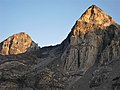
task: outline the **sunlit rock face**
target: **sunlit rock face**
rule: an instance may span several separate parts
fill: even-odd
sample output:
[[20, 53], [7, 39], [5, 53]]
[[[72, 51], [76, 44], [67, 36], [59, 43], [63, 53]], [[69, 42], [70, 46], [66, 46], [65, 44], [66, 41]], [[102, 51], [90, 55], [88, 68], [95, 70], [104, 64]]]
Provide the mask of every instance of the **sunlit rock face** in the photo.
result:
[[[31, 49], [32, 44], [35, 44], [32, 40], [30, 36], [24, 32], [20, 32], [22, 33], [15, 34], [9, 37], [0, 44], [1, 51], [0, 49], [0, 51], [2, 55], [16, 54], [25, 53], [30, 47]], [[37, 47], [37, 43], [36, 46], [33, 48]]]
[[93, 31], [99, 28], [100, 29], [104, 29], [108, 26], [115, 23], [111, 16], [108, 15], [95, 5], [93, 5], [89, 7], [82, 15], [76, 22], [75, 27], [74, 25], [73, 35], [80, 35], [81, 33], [85, 33], [84, 34], [88, 32], [89, 31]]

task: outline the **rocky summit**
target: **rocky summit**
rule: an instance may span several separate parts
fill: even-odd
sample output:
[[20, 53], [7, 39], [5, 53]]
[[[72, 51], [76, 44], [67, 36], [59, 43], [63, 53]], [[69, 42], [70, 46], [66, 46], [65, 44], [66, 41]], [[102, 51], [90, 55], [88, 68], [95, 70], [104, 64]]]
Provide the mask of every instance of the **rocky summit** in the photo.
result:
[[36, 48], [36, 50], [38, 46], [36, 46], [38, 45], [34, 43], [29, 35], [24, 32], [20, 32], [22, 33], [15, 34], [7, 38], [7, 39], [0, 43], [0, 53], [3, 55], [16, 54], [25, 53], [25, 52], [29, 50], [27, 49], [31, 49], [29, 48], [34, 49]]
[[73, 34], [78, 35], [82, 34], [80, 33], [85, 33], [89, 31], [93, 31], [97, 29], [98, 28], [103, 30], [104, 29], [108, 26], [115, 23], [111, 16], [108, 15], [95, 5], [92, 5], [92, 6], [88, 8], [85, 12], [85, 13], [82, 14], [81, 18], [77, 20], [73, 31]]
[[103, 11], [95, 5], [93, 5], [88, 8], [76, 22], [71, 31], [67, 37], [62, 43], [55, 46], [51, 46], [40, 48], [38, 48], [38, 47], [27, 34], [23, 33], [16, 34], [10, 37], [4, 41], [0, 43], [0, 53], [1, 51], [0, 60], [0, 90], [120, 90], [120, 34], [120, 25], [115, 22], [112, 18], [112, 17], [108, 15]]

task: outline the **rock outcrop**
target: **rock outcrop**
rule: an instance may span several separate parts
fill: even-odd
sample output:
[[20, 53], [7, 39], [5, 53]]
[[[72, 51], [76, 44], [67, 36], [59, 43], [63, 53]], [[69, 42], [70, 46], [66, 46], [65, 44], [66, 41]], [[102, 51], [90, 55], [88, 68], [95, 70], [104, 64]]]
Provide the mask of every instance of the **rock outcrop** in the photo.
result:
[[[29, 36], [28, 35], [24, 36], [20, 37], [19, 38], [14, 40], [13, 36], [1, 43], [1, 51], [3, 55], [1, 55], [0, 56], [0, 90], [120, 90], [120, 34], [120, 25], [119, 25], [108, 15], [95, 5], [91, 5], [85, 12], [76, 22], [67, 38], [60, 44], [55, 46], [50, 46], [32, 50], [31, 45], [32, 41], [33, 42]], [[23, 37], [28, 37], [27, 39], [28, 41], [25, 45], [25, 38], [23, 39]], [[18, 41], [19, 40], [23, 42], [19, 42], [17, 48], [16, 45], [17, 43], [13, 41]], [[21, 47], [25, 47], [23, 51], [21, 48]], [[6, 42], [8, 43], [7, 47], [4, 46], [6, 46]], [[36, 46], [36, 44], [32, 45], [32, 46]], [[19, 36], [18, 33], [17, 36]], [[17, 53], [22, 53], [20, 54]]]
[[27, 50], [31, 48], [31, 51], [33, 49], [37, 49], [38, 48], [37, 44], [34, 43], [29, 35], [24, 32], [20, 32], [22, 33], [15, 34], [7, 38], [6, 40], [1, 43], [0, 44], [0, 53], [3, 55], [15, 54], [26, 53], [24, 52], [29, 51]]

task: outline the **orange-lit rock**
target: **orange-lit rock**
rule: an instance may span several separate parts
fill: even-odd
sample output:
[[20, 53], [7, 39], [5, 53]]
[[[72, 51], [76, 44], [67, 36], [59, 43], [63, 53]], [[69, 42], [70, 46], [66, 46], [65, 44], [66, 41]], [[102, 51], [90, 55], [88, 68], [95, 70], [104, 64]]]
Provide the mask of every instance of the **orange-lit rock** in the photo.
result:
[[79, 35], [83, 33], [84, 34], [89, 31], [92, 31], [98, 29], [96, 28], [103, 29], [104, 29], [108, 26], [115, 23], [111, 16], [108, 15], [95, 5], [93, 5], [89, 7], [83, 14], [76, 22], [76, 23], [73, 29], [73, 35]]
[[[24, 32], [20, 32], [22, 33], [15, 34], [7, 38], [6, 40], [1, 43], [1, 50], [0, 51], [2, 55], [16, 54], [25, 53], [30, 47], [31, 49], [32, 44], [35, 44], [32, 40], [30, 36]], [[38, 46], [36, 45], [35, 45], [36, 47]]]

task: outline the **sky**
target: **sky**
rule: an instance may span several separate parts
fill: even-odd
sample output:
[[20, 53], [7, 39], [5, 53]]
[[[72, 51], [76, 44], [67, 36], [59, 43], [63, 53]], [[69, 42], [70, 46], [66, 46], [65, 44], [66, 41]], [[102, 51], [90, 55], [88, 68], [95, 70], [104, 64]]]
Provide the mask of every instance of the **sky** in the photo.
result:
[[13, 34], [21, 32], [25, 32], [30, 35], [33, 40], [34, 41], [39, 44], [40, 47], [52, 45], [60, 44], [67, 36], [71, 30], [71, 29], [75, 23], [76, 20], [80, 18], [80, 16], [84, 13], [87, 8], [93, 4], [97, 5], [99, 7], [105, 12], [111, 16], [112, 16], [115, 21], [119, 24], [120, 24], [120, 0], [0, 0], [0, 42], [4, 40], [9, 36], [13, 35]]

